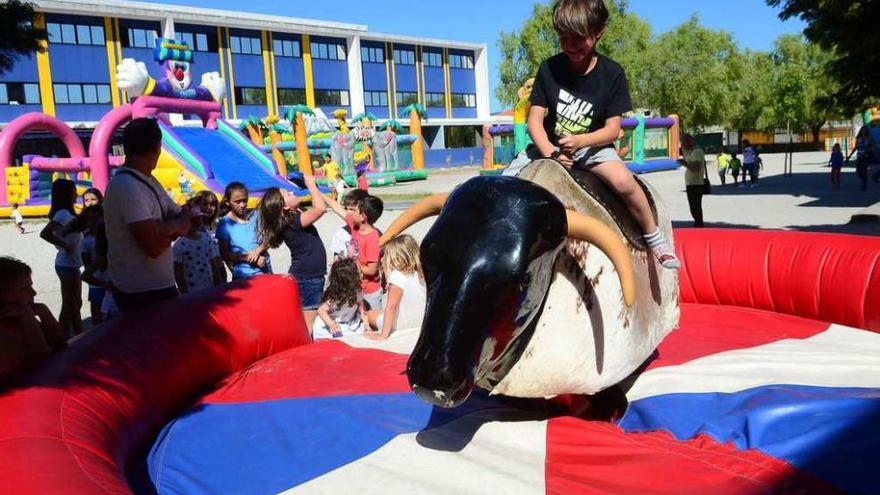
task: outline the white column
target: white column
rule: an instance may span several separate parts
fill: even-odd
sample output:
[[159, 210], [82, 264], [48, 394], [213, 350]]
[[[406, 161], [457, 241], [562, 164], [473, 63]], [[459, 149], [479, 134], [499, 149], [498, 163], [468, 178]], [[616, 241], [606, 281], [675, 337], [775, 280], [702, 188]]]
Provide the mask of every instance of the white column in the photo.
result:
[[488, 56], [487, 46], [483, 44], [481, 49], [476, 51], [475, 73], [477, 108], [477, 117], [480, 119], [489, 119], [491, 115], [490, 106]]
[[175, 39], [175, 23], [173, 17], [168, 17], [164, 18], [163, 27], [163, 31], [162, 35], [164, 38], [168, 38]]
[[365, 112], [363, 81], [361, 54], [360, 50], [361, 44], [361, 40], [359, 36], [348, 37], [348, 54], [347, 58], [348, 66], [350, 101], [353, 115]]

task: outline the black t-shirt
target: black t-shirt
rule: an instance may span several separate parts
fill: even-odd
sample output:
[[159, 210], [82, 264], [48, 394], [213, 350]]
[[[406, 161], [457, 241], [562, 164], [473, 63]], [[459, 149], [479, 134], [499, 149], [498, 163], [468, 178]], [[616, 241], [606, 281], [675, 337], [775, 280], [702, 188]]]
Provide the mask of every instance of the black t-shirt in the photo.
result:
[[557, 147], [560, 136], [589, 133], [603, 128], [608, 118], [621, 115], [632, 109], [631, 99], [624, 69], [618, 63], [600, 54], [596, 66], [585, 75], [579, 75], [572, 72], [569, 59], [563, 52], [544, 61], [539, 68], [530, 98], [531, 104], [547, 108], [548, 112], [544, 119], [544, 128], [551, 143]]
[[314, 225], [303, 228], [301, 221], [302, 212], [296, 211], [290, 224], [284, 231], [284, 241], [291, 253], [291, 263], [289, 271], [298, 281], [311, 278], [323, 277], [326, 273], [327, 258], [324, 246]]

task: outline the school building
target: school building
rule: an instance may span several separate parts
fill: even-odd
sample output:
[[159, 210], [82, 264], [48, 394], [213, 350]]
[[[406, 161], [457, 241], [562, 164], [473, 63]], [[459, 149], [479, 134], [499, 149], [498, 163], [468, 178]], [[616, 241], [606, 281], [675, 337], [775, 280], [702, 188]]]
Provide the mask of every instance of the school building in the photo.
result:
[[363, 25], [208, 9], [124, 1], [90, 0], [34, 0], [37, 12], [34, 24], [49, 30], [48, 50], [18, 59], [12, 70], [0, 75], [0, 126], [25, 113], [36, 111], [59, 117], [85, 135], [110, 108], [126, 103], [126, 96], [116, 85], [116, 65], [125, 57], [144, 62], [154, 78], [164, 78], [159, 64], [153, 61], [154, 38], [162, 36], [186, 42], [194, 52], [193, 85], [198, 85], [204, 72], [219, 72], [227, 83], [227, 97], [223, 106], [224, 117], [233, 121], [254, 116], [277, 115], [287, 105], [306, 104], [329, 115], [341, 107], [353, 115], [368, 111], [380, 119], [396, 118], [405, 126], [409, 119], [400, 117], [399, 110], [413, 102], [422, 103], [429, 117], [422, 130], [430, 149], [479, 146], [475, 130], [490, 120], [487, 45], [371, 32]]

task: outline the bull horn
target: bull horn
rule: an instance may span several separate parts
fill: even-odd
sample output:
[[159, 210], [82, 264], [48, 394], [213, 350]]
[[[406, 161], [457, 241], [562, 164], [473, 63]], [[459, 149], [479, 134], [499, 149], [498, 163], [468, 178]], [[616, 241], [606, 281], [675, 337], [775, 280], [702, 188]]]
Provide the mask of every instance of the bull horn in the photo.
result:
[[616, 233], [610, 228], [592, 217], [570, 210], [566, 210], [569, 238], [585, 241], [596, 246], [606, 254], [613, 264], [618, 274], [626, 306], [630, 307], [634, 304], [636, 288], [634, 270], [629, 251]]
[[380, 239], [380, 245], [383, 245], [398, 235], [412, 225], [425, 218], [438, 215], [442, 209], [449, 194], [435, 194], [424, 198], [411, 206], [398, 217], [389, 227], [384, 233]]

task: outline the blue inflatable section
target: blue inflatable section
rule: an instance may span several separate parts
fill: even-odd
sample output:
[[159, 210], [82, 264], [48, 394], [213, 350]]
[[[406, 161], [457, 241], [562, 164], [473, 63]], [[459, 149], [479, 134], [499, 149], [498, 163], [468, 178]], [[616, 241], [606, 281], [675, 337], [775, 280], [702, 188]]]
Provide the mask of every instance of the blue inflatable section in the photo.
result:
[[[286, 399], [260, 402], [198, 405], [165, 427], [149, 453], [147, 461], [151, 489], [160, 494], [277, 493], [323, 475], [372, 453], [399, 435], [436, 428], [472, 412], [498, 406], [497, 400], [477, 393], [462, 406], [453, 410], [434, 408], [411, 393], [369, 395]], [[187, 473], [200, 473], [196, 480]]]
[[666, 430], [680, 440], [690, 439], [700, 434], [707, 434], [722, 443], [732, 443], [737, 449], [758, 449], [829, 481], [851, 493], [880, 493], [880, 478], [876, 474], [880, 439], [877, 430], [880, 423], [880, 389], [813, 387], [809, 386], [780, 385], [760, 387], [730, 394], [720, 393], [668, 394], [633, 401], [619, 424], [626, 431], [636, 432]]
[[299, 195], [308, 194], [308, 192], [278, 178], [261, 165], [254, 156], [233, 139], [219, 131], [197, 127], [173, 127], [176, 136], [209, 164], [216, 180], [221, 184], [228, 184], [234, 181], [243, 182], [251, 192], [262, 192], [272, 187], [284, 188], [295, 192]]
[[662, 158], [660, 159], [650, 159], [642, 163], [626, 162], [627, 167], [634, 173], [640, 174], [647, 173], [671, 170], [677, 170], [681, 165], [675, 160], [668, 158]]

